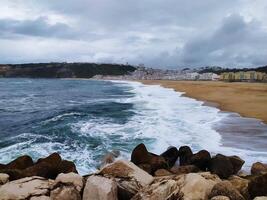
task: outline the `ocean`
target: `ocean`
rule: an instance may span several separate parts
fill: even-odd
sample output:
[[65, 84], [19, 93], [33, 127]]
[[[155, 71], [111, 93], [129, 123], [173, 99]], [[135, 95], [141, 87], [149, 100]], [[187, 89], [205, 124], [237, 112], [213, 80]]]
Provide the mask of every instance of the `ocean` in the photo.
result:
[[[79, 173], [86, 174], [94, 171], [99, 165], [103, 156], [108, 152], [115, 150], [120, 151], [120, 158], [129, 158], [131, 152], [135, 146], [142, 142], [146, 145], [149, 151], [160, 154], [170, 146], [174, 146], [178, 148], [183, 145], [189, 145], [195, 152], [202, 149], [209, 150], [212, 154], [221, 153], [228, 155], [238, 155], [246, 161], [244, 169], [248, 170], [252, 163], [258, 161], [267, 162], [267, 125], [253, 119], [244, 119], [233, 113], [222, 112], [214, 107], [205, 106], [203, 102], [182, 96], [182, 93], [156, 85], [144, 85], [138, 82], [56, 79], [9, 79], [1, 78], [0, 83], [0, 163], [7, 163], [21, 155], [28, 154], [34, 159], [47, 156], [54, 152], [59, 152], [64, 159], [75, 161]], [[252, 133], [243, 134], [243, 130], [252, 130], [248, 127], [253, 127]]]

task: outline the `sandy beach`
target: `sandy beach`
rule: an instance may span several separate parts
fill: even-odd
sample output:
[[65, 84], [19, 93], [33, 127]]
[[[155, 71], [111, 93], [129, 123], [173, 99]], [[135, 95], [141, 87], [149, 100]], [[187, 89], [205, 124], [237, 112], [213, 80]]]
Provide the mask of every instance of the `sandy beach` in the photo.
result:
[[239, 113], [242, 117], [256, 118], [261, 120], [267, 124], [267, 83], [233, 83], [209, 81], [176, 81], [154, 80], [145, 80], [141, 83], [148, 84], [158, 84], [164, 87], [168, 88], [172, 88], [176, 90], [176, 91], [185, 92], [185, 96], [197, 99], [198, 100], [210, 102], [215, 105], [223, 111], [227, 111]]

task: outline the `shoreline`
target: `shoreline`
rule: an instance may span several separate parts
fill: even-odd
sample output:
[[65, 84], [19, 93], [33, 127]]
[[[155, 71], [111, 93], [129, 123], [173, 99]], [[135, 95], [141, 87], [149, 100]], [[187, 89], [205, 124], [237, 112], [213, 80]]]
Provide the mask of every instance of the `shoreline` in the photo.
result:
[[[139, 80], [138, 82], [148, 85], [159, 85], [166, 88], [171, 88], [178, 92], [184, 92], [183, 96], [195, 99], [203, 102], [203, 105], [214, 107], [227, 112], [234, 113], [238, 113], [241, 117], [248, 118], [256, 119], [260, 121], [265, 124], [267, 124], [267, 84], [261, 83], [232, 83], [205, 81], [179, 81], [157, 80]], [[234, 99], [230, 98], [234, 95]], [[242, 91], [238, 91], [239, 88]], [[249, 91], [243, 91], [247, 89]]]

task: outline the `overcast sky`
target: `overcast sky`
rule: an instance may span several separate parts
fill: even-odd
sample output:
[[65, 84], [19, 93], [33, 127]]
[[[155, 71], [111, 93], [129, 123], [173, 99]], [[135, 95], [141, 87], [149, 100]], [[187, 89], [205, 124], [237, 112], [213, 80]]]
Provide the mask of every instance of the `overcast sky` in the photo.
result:
[[267, 0], [0, 0], [0, 63], [50, 62], [55, 61], [80, 62], [105, 62], [138, 64], [142, 63], [147, 66], [160, 68], [193, 67], [211, 65], [217, 65], [231, 67], [258, 66], [267, 65]]

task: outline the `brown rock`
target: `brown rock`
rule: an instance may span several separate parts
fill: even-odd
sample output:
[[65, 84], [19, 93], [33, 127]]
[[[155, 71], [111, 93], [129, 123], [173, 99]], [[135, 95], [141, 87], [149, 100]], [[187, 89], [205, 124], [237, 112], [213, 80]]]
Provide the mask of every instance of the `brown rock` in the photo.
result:
[[254, 175], [258, 175], [267, 173], [267, 164], [264, 164], [260, 162], [257, 162], [253, 164], [251, 168], [251, 174]]
[[27, 155], [23, 155], [25, 156], [21, 156], [16, 159], [5, 165], [1, 164], [0, 166], [0, 170], [3, 169], [18, 169], [22, 170], [27, 168], [33, 165], [33, 161], [31, 157]]
[[262, 174], [264, 175], [259, 175], [251, 178], [250, 181], [248, 185], [248, 190], [251, 198], [253, 198], [259, 196], [267, 196], [267, 174]]
[[209, 200], [230, 200], [230, 198], [226, 196], [216, 196], [214, 197], [213, 197]]
[[228, 157], [221, 154], [217, 154], [215, 157], [211, 158], [210, 162], [209, 169], [211, 173], [216, 174], [221, 178], [227, 179], [227, 178], [233, 174], [234, 174], [234, 169], [232, 163]]
[[191, 164], [190, 163], [190, 160], [193, 154], [193, 153], [190, 147], [186, 146], [181, 146], [179, 149], [179, 156], [180, 166], [187, 165]]
[[248, 180], [244, 178], [242, 178], [238, 176], [232, 176], [228, 178], [228, 179], [234, 188], [246, 199], [250, 199], [249, 196], [248, 190], [248, 186], [249, 180]]
[[229, 181], [223, 181], [221, 182], [216, 184], [212, 189], [211, 193], [209, 194], [209, 198], [211, 198], [217, 196], [226, 196], [230, 198], [232, 200], [245, 200], [243, 196], [237, 191]]
[[149, 164], [139, 164], [138, 167], [150, 174], [152, 174], [152, 172], [151, 165]]
[[64, 187], [59, 187], [51, 191], [50, 196], [51, 199], [54, 200], [81, 200], [81, 196], [79, 192], [80, 191], [78, 191], [72, 186], [62, 186]]
[[156, 176], [167, 176], [174, 175], [172, 173], [165, 169], [159, 169], [153, 174]]
[[211, 161], [211, 156], [209, 152], [205, 150], [202, 150], [197, 153], [193, 155], [192, 156], [190, 160], [190, 162], [191, 164], [196, 166], [201, 170], [206, 171], [209, 165], [210, 159]]
[[131, 162], [132, 162], [137, 165], [144, 164], [149, 164], [151, 168], [151, 172], [154, 173], [157, 169], [166, 168], [168, 167], [168, 165], [165, 159], [161, 156], [148, 152], [144, 144], [143, 145], [142, 143], [135, 147], [135, 148], [132, 153], [131, 158]]
[[179, 155], [179, 151], [178, 150], [176, 147], [169, 147], [165, 152], [160, 155], [161, 156], [167, 161], [168, 167], [169, 168], [171, 168], [175, 163]]
[[243, 164], [246, 162], [239, 157], [237, 156], [229, 156], [228, 159], [229, 157], [231, 164], [232, 162], [233, 168], [233, 174], [237, 174], [241, 169], [243, 165]]
[[186, 174], [195, 172], [199, 172], [200, 171], [196, 166], [192, 165], [187, 165], [185, 166], [174, 166], [170, 169], [170, 173], [171, 171], [174, 174], [178, 174], [176, 175], [182, 174]]
[[58, 167], [58, 171], [57, 174], [64, 173], [69, 173], [73, 172], [74, 173], [78, 173], [78, 172], [74, 163], [75, 162], [64, 160], [62, 160], [59, 165]]
[[4, 173], [0, 173], [0, 185], [2, 185], [8, 182], [9, 180], [9, 175]]

